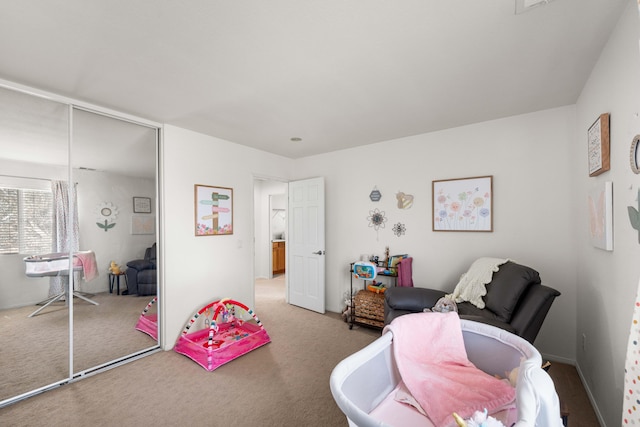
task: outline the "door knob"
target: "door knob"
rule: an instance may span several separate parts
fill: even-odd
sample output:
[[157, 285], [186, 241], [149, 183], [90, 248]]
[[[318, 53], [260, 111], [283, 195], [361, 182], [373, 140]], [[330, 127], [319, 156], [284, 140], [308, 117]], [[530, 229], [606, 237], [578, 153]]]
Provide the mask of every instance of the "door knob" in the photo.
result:
[[325, 251], [320, 250], [316, 252], [313, 252], [313, 254], [320, 255], [324, 255], [325, 253]]

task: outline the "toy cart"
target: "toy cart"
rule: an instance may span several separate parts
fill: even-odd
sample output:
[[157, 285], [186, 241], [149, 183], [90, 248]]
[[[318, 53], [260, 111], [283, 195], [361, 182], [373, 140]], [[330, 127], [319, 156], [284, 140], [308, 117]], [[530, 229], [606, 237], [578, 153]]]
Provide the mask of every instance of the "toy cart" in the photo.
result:
[[[202, 308], [192, 317], [183, 330], [174, 348], [175, 351], [190, 358], [207, 370], [212, 371], [224, 364], [270, 342], [270, 338], [256, 314], [244, 304], [231, 299], [222, 299], [213, 302]], [[242, 309], [251, 316], [255, 322], [246, 322], [236, 316], [236, 309]], [[199, 317], [205, 314], [204, 328], [190, 333], [191, 328]]]
[[157, 295], [146, 306], [141, 314], [135, 327], [138, 330], [147, 334], [153, 338], [157, 341], [158, 337], [158, 324], [157, 313], [147, 313], [157, 301]]

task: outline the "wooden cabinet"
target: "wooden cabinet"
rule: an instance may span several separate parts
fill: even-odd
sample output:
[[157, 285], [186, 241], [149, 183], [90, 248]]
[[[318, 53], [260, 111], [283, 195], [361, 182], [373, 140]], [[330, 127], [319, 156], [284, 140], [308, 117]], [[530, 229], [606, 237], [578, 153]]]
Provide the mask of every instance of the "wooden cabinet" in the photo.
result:
[[273, 241], [272, 244], [272, 270], [273, 274], [283, 274], [285, 271], [286, 243], [283, 241]]

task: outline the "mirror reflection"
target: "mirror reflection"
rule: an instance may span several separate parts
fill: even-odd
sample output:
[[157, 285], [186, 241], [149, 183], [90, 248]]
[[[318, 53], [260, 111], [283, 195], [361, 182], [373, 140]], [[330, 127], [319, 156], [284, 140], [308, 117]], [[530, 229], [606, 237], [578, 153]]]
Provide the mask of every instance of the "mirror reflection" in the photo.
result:
[[72, 155], [71, 161], [74, 180], [77, 184], [79, 250], [94, 252], [98, 275], [80, 283], [80, 290], [91, 295], [91, 299], [100, 304], [95, 306], [78, 298], [74, 299], [74, 372], [80, 372], [155, 345], [150, 336], [135, 330], [136, 323], [144, 308], [156, 294], [157, 282], [155, 255], [145, 257], [148, 248], [152, 248], [156, 242], [155, 228], [156, 218], [155, 196], [156, 130], [148, 127], [74, 108]]
[[[68, 106], [41, 98], [6, 89], [0, 88], [0, 270], [0, 361], [0, 400], [63, 380], [69, 376], [69, 317], [63, 300], [59, 299], [48, 306], [49, 316], [31, 315], [58, 294], [60, 278], [68, 275], [68, 261], [60, 260], [57, 266], [59, 278], [36, 273], [27, 277], [24, 257], [52, 252], [54, 239], [52, 182], [64, 182], [68, 180]], [[37, 155], [33, 154], [37, 143]]]
[[[0, 87], [0, 265], [3, 269], [0, 284], [0, 401], [65, 380], [76, 375], [158, 345], [155, 339], [135, 329], [138, 318], [157, 291], [155, 252], [156, 234], [156, 169], [157, 129], [84, 110], [16, 91]], [[73, 124], [69, 130], [69, 114]]]

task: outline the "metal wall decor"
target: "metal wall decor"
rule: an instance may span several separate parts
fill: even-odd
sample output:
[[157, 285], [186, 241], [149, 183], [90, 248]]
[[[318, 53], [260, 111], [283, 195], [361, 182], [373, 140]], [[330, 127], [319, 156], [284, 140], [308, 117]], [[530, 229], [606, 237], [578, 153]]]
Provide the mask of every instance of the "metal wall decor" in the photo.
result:
[[376, 208], [376, 209], [369, 211], [369, 215], [366, 219], [370, 222], [368, 226], [374, 228], [375, 231], [378, 232], [380, 228], [385, 228], [385, 224], [387, 220], [385, 216], [385, 212], [380, 210]]
[[378, 202], [381, 198], [382, 195], [381, 194], [377, 187], [374, 187], [374, 188], [372, 191], [369, 196], [372, 202]]
[[399, 237], [402, 235], [404, 235], [406, 231], [406, 228], [404, 224], [400, 223], [396, 223], [393, 227], [393, 231], [396, 236]]
[[631, 145], [630, 152], [630, 166], [632, 171], [636, 174], [640, 174], [640, 148], [639, 144], [640, 140], [640, 135], [636, 135], [633, 140]]
[[403, 192], [397, 192], [396, 195], [397, 201], [397, 205], [399, 209], [407, 209], [411, 208], [413, 204], [414, 196], [412, 195], [406, 194]]

